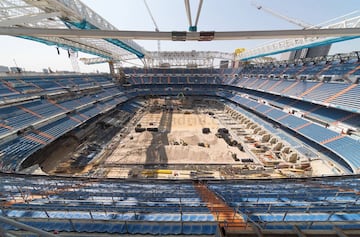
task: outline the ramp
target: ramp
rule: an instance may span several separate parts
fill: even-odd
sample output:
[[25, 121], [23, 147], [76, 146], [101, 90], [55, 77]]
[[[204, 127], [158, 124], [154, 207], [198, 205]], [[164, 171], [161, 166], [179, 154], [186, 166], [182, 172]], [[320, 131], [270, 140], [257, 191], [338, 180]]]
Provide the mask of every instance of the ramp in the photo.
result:
[[203, 183], [198, 181], [194, 181], [194, 186], [201, 198], [203, 202], [205, 202], [208, 208], [213, 215], [215, 219], [219, 224], [219, 226], [224, 228], [228, 232], [234, 232], [247, 230], [252, 231], [252, 227], [244, 220], [244, 218], [226, 203], [212, 191]]

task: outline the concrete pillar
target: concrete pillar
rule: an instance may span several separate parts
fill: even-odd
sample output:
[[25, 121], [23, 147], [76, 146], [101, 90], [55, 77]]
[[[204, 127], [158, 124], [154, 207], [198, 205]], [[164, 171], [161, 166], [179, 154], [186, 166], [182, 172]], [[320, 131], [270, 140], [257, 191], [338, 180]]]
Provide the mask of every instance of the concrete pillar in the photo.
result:
[[109, 69], [111, 76], [115, 76], [115, 74], [114, 63], [111, 61], [108, 62], [109, 66]]

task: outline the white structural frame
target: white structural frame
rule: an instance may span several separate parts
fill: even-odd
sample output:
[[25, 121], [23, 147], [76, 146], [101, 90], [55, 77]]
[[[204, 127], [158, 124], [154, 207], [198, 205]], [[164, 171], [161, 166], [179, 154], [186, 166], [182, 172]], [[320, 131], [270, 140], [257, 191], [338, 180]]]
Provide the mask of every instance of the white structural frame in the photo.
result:
[[360, 21], [359, 21], [356, 28], [339, 28], [317, 29], [283, 30], [271, 30], [249, 31], [208, 32], [168, 32], [140, 31], [124, 31], [102, 30], [90, 30], [68, 29], [57, 29], [35, 28], [2, 27], [0, 27], [0, 35], [21, 36], [48, 37], [65, 37], [70, 39], [73, 38], [87, 38], [98, 39], [109, 38], [122, 40], [127, 39], [152, 40], [169, 40], [178, 41], [174, 39], [174, 34], [180, 33], [184, 38], [180, 41], [203, 41], [202, 34], [207, 33], [213, 34], [211, 40], [237, 40], [260, 39], [270, 39], [279, 38], [290, 39], [292, 38], [298, 41], [300, 36], [302, 40], [307, 40], [307, 38], [311, 37], [311, 39], [318, 39], [321, 37], [360, 36]]
[[[119, 63], [133, 60], [137, 58], [134, 54], [118, 46], [108, 42], [104, 38], [118, 39], [139, 52], [143, 53], [145, 57], [140, 61], [146, 66], [157, 66], [163, 63], [168, 63], [173, 66], [193, 63], [202, 66], [213, 66], [214, 59], [238, 60], [255, 57], [268, 53], [277, 52], [328, 40], [333, 38], [346, 36], [353, 37], [360, 37], [360, 12], [356, 11], [343, 17], [337, 18], [330, 22], [312, 27], [308, 29], [292, 30], [252, 31], [210, 32], [167, 32], [145, 31], [120, 31], [102, 17], [79, 0], [0, 0], [0, 35], [23, 36], [44, 40], [58, 46], [73, 50], [79, 50], [97, 55], [101, 58], [83, 59], [84, 63], [106, 62], [110, 61]], [[185, 53], [173, 51], [160, 54], [156, 52], [149, 52], [133, 41], [134, 39], [149, 40], [168, 40], [179, 41], [194, 40], [199, 41], [222, 40], [274, 39], [280, 39], [284, 39], [257, 48], [248, 50], [238, 55], [231, 53], [226, 53], [206, 51], [193, 51]], [[98, 28], [89, 30], [77, 29], [65, 24], [63, 20], [76, 23], [85, 21]]]
[[[297, 47], [304, 46], [311, 44], [323, 42], [330, 39], [319, 36], [316, 37], [309, 37], [289, 38], [282, 40], [277, 41], [248, 50], [240, 54], [236, 59], [242, 59], [254, 57], [261, 55], [267, 54]], [[324, 24], [316, 25], [307, 29], [307, 30], [318, 29], [346, 29], [353, 30], [355, 33], [356, 29], [360, 27], [360, 12], [358, 11], [353, 12], [353, 13], [346, 15], [346, 18], [336, 22], [329, 21]], [[340, 37], [340, 35], [336, 36], [335, 35], [332, 37]], [[354, 34], [355, 35], [360, 36], [359, 34]], [[338, 18], [333, 20], [339, 20]]]
[[[68, 29], [68, 26], [64, 23], [63, 19], [73, 22], [80, 22], [84, 20], [101, 30], [118, 30], [94, 11], [78, 0], [39, 0], [35, 1], [31, 0], [2, 0], [0, 3], [0, 27], [10, 27], [14, 29], [21, 28], [31, 30], [34, 28], [49, 29]], [[68, 38], [64, 36], [46, 36], [42, 37], [32, 36], [50, 42], [66, 49], [78, 50], [101, 56], [102, 57], [113, 60], [121, 60], [125, 61], [129, 58], [133, 58], [134, 54], [113, 44], [102, 39], [84, 38], [80, 37], [74, 38]], [[132, 40], [122, 40], [122, 42], [145, 55], [147, 54], [146, 50]], [[31, 36], [30, 34], [25, 36]]]
[[192, 50], [194, 51], [163, 51], [158, 54], [154, 52], [149, 52], [151, 57], [147, 60], [147, 67], [157, 67], [166, 64], [170, 64], [168, 65], [173, 66], [182, 67], [192, 65], [192, 66], [203, 67], [214, 67], [214, 62], [216, 59], [221, 60], [234, 60], [234, 53], [228, 53], [216, 51], [198, 51]]

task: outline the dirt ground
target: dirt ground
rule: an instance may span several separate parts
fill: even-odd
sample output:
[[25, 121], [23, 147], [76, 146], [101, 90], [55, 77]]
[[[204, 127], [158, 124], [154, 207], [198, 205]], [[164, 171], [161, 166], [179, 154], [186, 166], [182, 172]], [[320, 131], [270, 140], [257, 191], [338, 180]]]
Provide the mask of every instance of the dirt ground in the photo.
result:
[[66, 155], [68, 154], [75, 150], [75, 149], [79, 144], [79, 142], [75, 139], [71, 137], [65, 137], [67, 138], [61, 140], [58, 142], [58, 146], [62, 148], [60, 149], [56, 149], [48, 154], [47, 158], [46, 159], [41, 165], [42, 169], [44, 172], [52, 174], [58, 170], [60, 170], [65, 173], [66, 173], [64, 169], [61, 169], [60, 164], [65, 162], [70, 158]]
[[[250, 157], [247, 153], [241, 152], [238, 148], [228, 146], [222, 138], [217, 138], [215, 135], [220, 125], [218, 120], [212, 116], [204, 113], [184, 112], [179, 111], [172, 112], [164, 111], [166, 112], [146, 113], [140, 121], [141, 127], [159, 127], [159, 132], [151, 132], [147, 131], [140, 133], [133, 131], [125, 138], [108, 158], [105, 163], [108, 165], [113, 164], [172, 164], [224, 164], [239, 163], [232, 158], [232, 153], [235, 153], [238, 158], [246, 158]], [[206, 127], [211, 129], [209, 134], [203, 134], [202, 129]], [[204, 143], [205, 147], [198, 146], [198, 143]]]
[[[59, 141], [45, 154], [47, 158], [40, 166], [48, 174], [61, 173], [68, 174], [73, 173], [82, 175], [87, 172], [95, 176], [116, 178], [135, 177], [147, 177], [147, 169], [165, 169], [164, 173], [156, 173], [157, 178], [193, 178], [194, 173], [200, 177], [204, 176], [217, 178], [232, 177], [240, 177], [247, 178], [268, 175], [275, 177], [279, 176], [284, 177], [284, 173], [275, 172], [256, 172], [262, 167], [262, 163], [251, 151], [254, 145], [245, 141], [242, 135], [238, 135], [237, 131], [244, 130], [246, 134], [252, 134], [252, 130], [245, 128], [245, 125], [240, 125], [238, 121], [225, 112], [223, 107], [216, 107], [216, 103], [212, 103], [208, 101], [187, 101], [181, 103], [177, 100], [170, 101], [158, 99], [149, 101], [145, 108], [136, 114], [124, 127], [123, 131], [115, 136], [106, 147], [96, 164], [92, 163], [84, 169], [71, 168], [71, 156], [64, 154], [70, 154], [78, 148], [79, 142], [70, 137]], [[319, 159], [311, 162], [314, 176], [341, 174], [340, 170], [335, 167], [331, 162]], [[215, 135], [220, 127], [229, 129], [232, 138], [244, 145], [245, 151], [240, 151], [238, 147], [228, 145], [223, 138], [219, 138]], [[100, 135], [99, 141], [106, 143], [101, 137], [103, 131], [92, 136]], [[211, 133], [203, 134], [203, 128], [209, 128]], [[241, 162], [245, 158], [250, 158], [252, 163]], [[136, 132], [135, 128], [146, 129], [141, 132]], [[247, 174], [246, 170], [257, 171]], [[147, 131], [150, 129], [158, 129], [158, 131]], [[167, 169], [172, 170], [170, 175]]]

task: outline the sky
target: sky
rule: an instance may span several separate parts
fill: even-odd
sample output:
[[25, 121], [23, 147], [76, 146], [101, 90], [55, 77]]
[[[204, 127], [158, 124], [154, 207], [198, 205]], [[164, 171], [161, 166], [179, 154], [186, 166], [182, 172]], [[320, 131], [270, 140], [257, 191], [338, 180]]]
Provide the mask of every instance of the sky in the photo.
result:
[[[255, 30], [301, 29], [301, 27], [266, 12], [258, 10], [251, 4], [251, 0], [204, 0], [198, 24], [198, 31], [230, 31]], [[40, 71], [44, 68], [51, 68], [54, 72], [63, 70], [72, 71], [72, 65], [65, 50], [60, 49], [60, 55], [57, 54], [57, 48], [30, 41], [8, 36], [0, 36], [2, 47], [0, 55], [0, 65], [13, 66], [18, 66], [29, 70]], [[360, 9], [359, 0], [257, 0], [257, 3], [274, 11], [284, 15], [312, 25], [316, 25]], [[155, 28], [142, 0], [83, 0], [83, 2], [120, 30], [142, 30], [153, 31]], [[146, 0], [156, 21], [160, 31], [187, 31], [189, 26], [184, 4], [184, 0]], [[234, 40], [230, 41], [221, 41], [201, 42], [191, 41], [183, 42], [161, 41], [161, 50], [168, 51], [187, 51], [192, 50], [233, 52], [237, 48], [243, 48], [250, 49], [269, 42], [269, 40]], [[344, 53], [355, 51], [360, 51], [360, 39], [334, 44], [331, 49], [329, 54]], [[86, 65], [78, 62], [82, 72], [108, 72], [108, 64]], [[135, 41], [148, 51], [157, 51], [157, 41], [140, 41]], [[199, 0], [190, 0], [193, 22], [194, 22], [198, 6]], [[78, 58], [95, 56], [80, 53]]]

